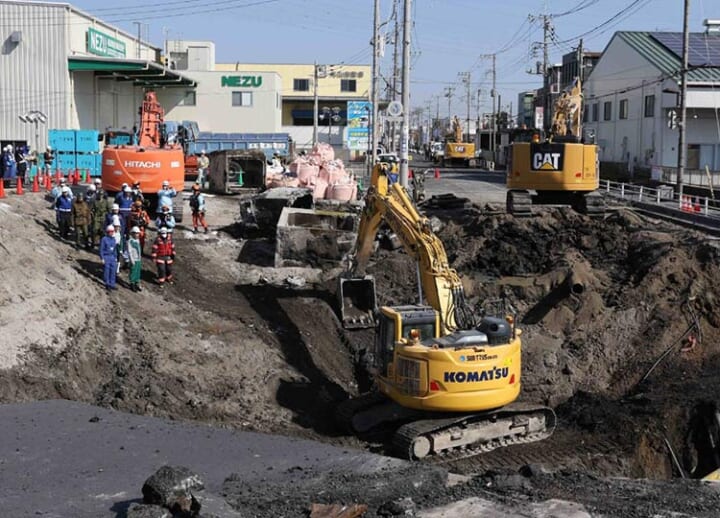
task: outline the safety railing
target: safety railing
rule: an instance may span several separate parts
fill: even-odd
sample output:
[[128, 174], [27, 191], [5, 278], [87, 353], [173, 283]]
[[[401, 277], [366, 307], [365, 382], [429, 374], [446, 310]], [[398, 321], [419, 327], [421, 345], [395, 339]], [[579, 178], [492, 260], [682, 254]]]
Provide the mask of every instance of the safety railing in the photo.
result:
[[720, 219], [720, 201], [708, 197], [689, 195], [678, 192], [671, 186], [662, 185], [656, 188], [640, 185], [602, 180], [600, 180], [600, 191], [606, 195], [632, 202], [642, 203], [679, 211], [685, 213]]

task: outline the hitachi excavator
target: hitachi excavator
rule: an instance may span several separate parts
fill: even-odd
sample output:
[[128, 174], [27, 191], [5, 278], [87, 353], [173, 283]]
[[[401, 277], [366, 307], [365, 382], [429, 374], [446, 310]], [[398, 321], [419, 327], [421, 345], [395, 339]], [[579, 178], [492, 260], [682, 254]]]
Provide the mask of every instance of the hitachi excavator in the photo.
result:
[[510, 145], [507, 167], [507, 212], [516, 216], [531, 216], [533, 205], [569, 205], [579, 212], [591, 215], [603, 215], [605, 210], [603, 199], [597, 191], [599, 184], [599, 166], [597, 145], [585, 140], [581, 127], [582, 107], [582, 93], [580, 81], [576, 79], [572, 86], [559, 97], [554, 106], [552, 127], [548, 139], [540, 139], [540, 129], [529, 142], [517, 140]]
[[[374, 166], [359, 227], [357, 243], [348, 261], [348, 272], [338, 280], [343, 324], [348, 328], [376, 326], [376, 340], [370, 355], [370, 370], [378, 390], [340, 404], [337, 418], [348, 430], [359, 434], [393, 426], [393, 447], [402, 458], [419, 459], [460, 449], [466, 452], [487, 451], [498, 447], [544, 439], [554, 431], [556, 416], [550, 408], [513, 403], [521, 392], [521, 330], [516, 328], [513, 315], [505, 311], [504, 304], [496, 301], [495, 308], [481, 316], [474, 314], [466, 301], [462, 284], [457, 272], [451, 268], [442, 242], [432, 231], [428, 220], [419, 213], [403, 187], [389, 182], [385, 164]], [[408, 254], [417, 261], [419, 281], [426, 304], [381, 307], [375, 312], [375, 286], [373, 277], [364, 275], [378, 230], [383, 221], [397, 234]]]
[[[184, 189], [184, 151], [178, 143], [168, 143], [164, 117], [164, 110], [158, 102], [155, 92], [149, 91], [144, 94], [144, 98], [140, 113], [141, 121], [137, 145], [131, 135], [126, 144], [106, 145], [102, 154], [102, 186], [110, 195], [121, 191], [123, 182], [129, 185], [139, 182], [146, 199], [151, 204], [150, 208], [154, 211], [156, 194], [166, 179], [179, 194]], [[173, 203], [173, 213], [177, 222], [182, 222], [183, 202]]]

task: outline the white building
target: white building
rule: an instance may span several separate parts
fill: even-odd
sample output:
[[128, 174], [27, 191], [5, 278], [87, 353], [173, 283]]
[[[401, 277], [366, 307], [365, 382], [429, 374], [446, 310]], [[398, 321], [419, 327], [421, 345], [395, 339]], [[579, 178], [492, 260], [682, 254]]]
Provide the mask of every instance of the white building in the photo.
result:
[[[169, 49], [176, 68], [162, 64], [161, 49], [66, 3], [0, 0], [0, 36], [3, 42], [0, 62], [0, 142], [26, 141], [32, 147], [45, 148], [48, 129], [82, 129], [131, 128], [138, 123], [138, 110], [146, 90], [155, 90], [169, 120], [197, 120], [202, 131], [261, 133], [281, 132], [281, 87], [278, 75], [270, 72], [236, 73], [214, 71], [214, 46], [205, 42], [187, 42]], [[20, 118], [32, 111], [42, 112], [47, 120], [36, 127]], [[178, 70], [178, 63], [188, 70]]]
[[[676, 169], [678, 161], [678, 129], [671, 126], [672, 119], [679, 116], [679, 72], [681, 67], [682, 33], [654, 32], [616, 32], [584, 84], [585, 111], [584, 116], [586, 130], [595, 130], [601, 162], [618, 164], [627, 168], [661, 166], [669, 180]], [[688, 171], [705, 169], [706, 164], [710, 170], [720, 171], [720, 126], [718, 110], [720, 106], [720, 36], [710, 25], [705, 33], [690, 33], [690, 70], [688, 74], [687, 167]]]

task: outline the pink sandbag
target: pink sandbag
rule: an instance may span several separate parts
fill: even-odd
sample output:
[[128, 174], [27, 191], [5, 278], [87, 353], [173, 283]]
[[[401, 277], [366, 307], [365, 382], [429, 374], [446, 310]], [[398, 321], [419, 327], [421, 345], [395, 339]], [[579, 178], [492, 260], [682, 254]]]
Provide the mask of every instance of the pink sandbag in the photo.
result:
[[318, 155], [321, 162], [328, 161], [332, 161], [334, 158], [334, 149], [329, 144], [325, 143], [317, 143], [312, 150], [312, 155]]
[[313, 199], [324, 199], [326, 195], [328, 187], [328, 182], [319, 177], [315, 180], [315, 184], [313, 194]]
[[354, 198], [352, 198], [353, 193], [356, 188], [355, 184], [349, 183], [337, 183], [329, 187], [326, 195], [327, 199], [347, 202]]
[[300, 184], [307, 185], [311, 183], [313, 178], [318, 176], [319, 172], [319, 167], [308, 163], [301, 163], [297, 165], [297, 176], [299, 180]]

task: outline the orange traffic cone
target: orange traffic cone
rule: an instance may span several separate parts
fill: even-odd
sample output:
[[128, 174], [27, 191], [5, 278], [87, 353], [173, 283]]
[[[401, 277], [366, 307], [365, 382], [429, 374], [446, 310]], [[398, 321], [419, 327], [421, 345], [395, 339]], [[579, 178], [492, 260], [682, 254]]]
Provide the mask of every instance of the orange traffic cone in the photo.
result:
[[693, 207], [694, 212], [698, 213], [702, 211], [702, 209], [699, 201], [699, 197], [695, 197], [695, 201]]
[[411, 169], [409, 169], [408, 174], [408, 179], [413, 179], [414, 175], [413, 170]]
[[18, 195], [22, 195], [24, 194], [23, 183], [20, 178], [17, 178], [16, 181], [16, 194]]
[[89, 169], [86, 169], [84, 170], [83, 183], [90, 183], [90, 173]]
[[60, 167], [57, 167], [55, 175], [56, 181], [59, 185], [62, 174], [59, 168]]
[[72, 174], [71, 172], [72, 180], [72, 185], [78, 185], [79, 183], [79, 170], [76, 168]]
[[683, 210], [687, 212], [693, 212], [692, 202], [691, 201], [691, 197], [689, 196], [684, 196]]
[[435, 170], [435, 179], [438, 180], [440, 179], [440, 169], [436, 167]]
[[0, 198], [5, 198], [4, 183], [4, 181], [1, 177], [0, 179]]
[[39, 183], [39, 175], [36, 174], [33, 179], [32, 189], [31, 192], [36, 193], [40, 192]]

